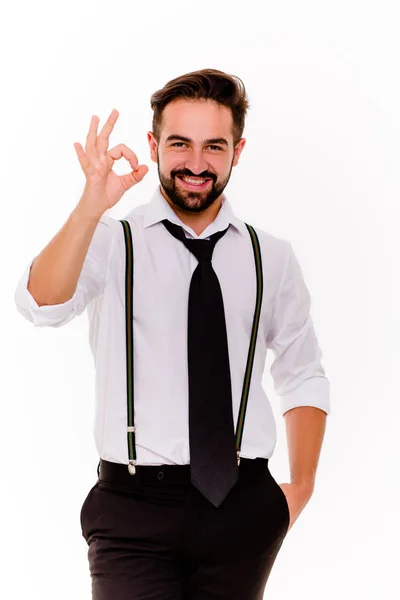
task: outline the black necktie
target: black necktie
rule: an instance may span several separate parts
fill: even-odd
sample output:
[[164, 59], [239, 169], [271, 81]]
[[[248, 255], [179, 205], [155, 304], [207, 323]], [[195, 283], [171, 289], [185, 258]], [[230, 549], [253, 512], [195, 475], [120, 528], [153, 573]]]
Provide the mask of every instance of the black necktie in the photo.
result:
[[210, 240], [187, 239], [181, 226], [164, 219], [163, 224], [172, 235], [184, 243], [199, 261], [193, 273], [189, 290], [188, 317], [188, 359], [189, 381], [189, 433], [191, 482], [215, 507], [219, 506], [225, 498], [238, 479], [238, 470], [232, 404], [231, 380], [223, 300], [219, 281], [211, 263], [212, 255], [216, 242], [225, 234], [229, 227], [210, 236]]

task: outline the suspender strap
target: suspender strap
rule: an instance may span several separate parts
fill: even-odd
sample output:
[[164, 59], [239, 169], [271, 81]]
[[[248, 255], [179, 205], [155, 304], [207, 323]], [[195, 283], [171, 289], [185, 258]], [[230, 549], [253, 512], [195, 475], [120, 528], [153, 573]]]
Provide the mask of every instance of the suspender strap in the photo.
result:
[[[133, 294], [133, 247], [131, 229], [128, 220], [120, 220], [123, 228], [126, 252], [125, 271], [125, 300], [126, 322], [126, 361], [127, 383], [127, 432], [129, 464], [128, 469], [131, 474], [135, 475], [136, 455], [134, 413], [133, 340], [133, 304], [132, 300]], [[240, 453], [244, 424], [254, 360], [257, 336], [261, 311], [263, 291], [263, 276], [261, 254], [258, 237], [254, 228], [246, 223], [252, 243], [256, 270], [256, 300], [254, 316], [245, 374], [242, 391], [241, 401], [236, 430], [236, 444], [238, 463], [240, 463]]]
[[126, 351], [127, 395], [127, 437], [129, 462], [128, 467], [130, 474], [135, 474], [136, 456], [135, 430], [134, 423], [134, 379], [133, 375], [134, 371], [133, 357], [133, 296], [132, 292], [133, 286], [133, 246], [131, 228], [127, 220], [121, 220], [123, 228], [126, 251], [125, 272], [125, 291]]
[[245, 223], [250, 235], [252, 243], [256, 270], [256, 301], [250, 342], [244, 379], [243, 384], [241, 402], [237, 423], [236, 436], [236, 444], [238, 456], [238, 464], [240, 457], [240, 452], [246, 411], [250, 386], [251, 375], [253, 368], [258, 329], [261, 311], [263, 292], [263, 277], [261, 253], [258, 237], [253, 227]]

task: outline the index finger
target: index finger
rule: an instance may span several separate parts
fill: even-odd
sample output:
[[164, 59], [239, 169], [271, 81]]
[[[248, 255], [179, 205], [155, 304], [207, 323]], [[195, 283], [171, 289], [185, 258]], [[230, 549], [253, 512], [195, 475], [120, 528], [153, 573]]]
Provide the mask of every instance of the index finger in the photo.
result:
[[109, 137], [117, 120], [119, 116], [119, 112], [115, 109], [113, 109], [109, 117], [103, 127], [97, 139], [97, 147], [99, 152], [104, 153], [107, 151], [109, 142]]

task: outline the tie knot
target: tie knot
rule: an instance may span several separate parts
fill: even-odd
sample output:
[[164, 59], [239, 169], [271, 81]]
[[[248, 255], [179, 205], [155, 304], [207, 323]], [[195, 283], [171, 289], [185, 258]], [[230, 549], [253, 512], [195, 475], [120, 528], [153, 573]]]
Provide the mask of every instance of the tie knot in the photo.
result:
[[205, 240], [191, 239], [185, 238], [184, 242], [187, 248], [192, 252], [199, 262], [203, 260], [211, 261], [213, 252], [215, 246], [216, 240]]
[[172, 235], [184, 243], [187, 248], [192, 252], [199, 262], [202, 260], [211, 261], [214, 248], [216, 243], [227, 231], [229, 227], [224, 230], [211, 235], [209, 240], [192, 239], [186, 238], [185, 234], [182, 227], [173, 223], [168, 220], [162, 220], [163, 224]]

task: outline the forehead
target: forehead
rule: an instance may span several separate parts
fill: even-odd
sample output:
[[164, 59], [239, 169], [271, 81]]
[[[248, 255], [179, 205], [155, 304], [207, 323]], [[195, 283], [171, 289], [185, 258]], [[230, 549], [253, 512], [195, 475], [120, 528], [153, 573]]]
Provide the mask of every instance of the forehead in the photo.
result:
[[186, 136], [195, 140], [207, 138], [228, 137], [232, 135], [232, 124], [233, 122], [231, 110], [227, 107], [210, 100], [193, 100], [179, 99], [171, 102], [164, 108], [162, 120], [162, 128], [161, 137], [165, 139], [169, 135], [174, 134]]

